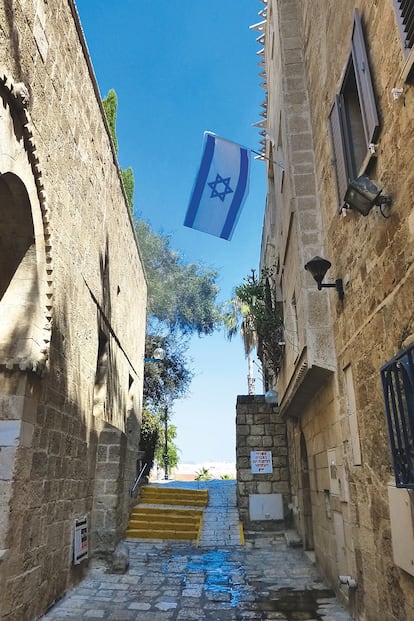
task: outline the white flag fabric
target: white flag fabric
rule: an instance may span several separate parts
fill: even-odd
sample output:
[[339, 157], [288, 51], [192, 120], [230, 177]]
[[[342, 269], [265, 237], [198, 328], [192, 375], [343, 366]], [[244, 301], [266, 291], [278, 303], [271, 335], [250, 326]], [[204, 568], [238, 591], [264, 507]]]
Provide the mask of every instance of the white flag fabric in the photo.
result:
[[250, 151], [238, 144], [219, 137], [209, 132], [204, 133], [204, 145], [202, 159], [189, 204], [184, 223], [185, 226], [214, 235], [226, 240], [230, 240], [238, 220], [243, 204], [248, 193], [250, 162]]

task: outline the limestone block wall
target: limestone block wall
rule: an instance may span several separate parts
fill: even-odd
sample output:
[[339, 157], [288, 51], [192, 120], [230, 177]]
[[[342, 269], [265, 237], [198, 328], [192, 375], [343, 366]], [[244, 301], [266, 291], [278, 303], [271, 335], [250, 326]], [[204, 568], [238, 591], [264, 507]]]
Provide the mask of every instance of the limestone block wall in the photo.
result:
[[[335, 588], [344, 567], [359, 583], [354, 593], [341, 589], [355, 617], [369, 621], [414, 618], [414, 578], [394, 561], [391, 541], [396, 536], [401, 546], [413, 549], [412, 533], [392, 531], [387, 487], [393, 475], [379, 371], [381, 366], [414, 338], [412, 294], [414, 280], [413, 209], [414, 191], [411, 142], [414, 93], [412, 78], [406, 79], [412, 58], [404, 48], [396, 12], [400, 3], [345, 0], [333, 10], [324, 0], [269, 0], [267, 6], [266, 55], [269, 121], [276, 137], [279, 123], [273, 109], [289, 116], [297, 104], [308, 100], [303, 129], [307, 142], [307, 155], [312, 159], [318, 206], [318, 227], [303, 231], [310, 245], [297, 244], [329, 259], [333, 265], [327, 280], [342, 277], [346, 295], [340, 303], [334, 291], [316, 291], [315, 282], [307, 275], [308, 299], [296, 296], [299, 344], [310, 313], [329, 299], [329, 313], [319, 313], [321, 332], [334, 341], [332, 374], [312, 385], [289, 423], [290, 468], [295, 522], [309, 547], [314, 546], [318, 565]], [[375, 207], [366, 218], [349, 210], [344, 218], [339, 214], [335, 183], [336, 170], [329, 129], [329, 117], [348, 67], [355, 8], [359, 11], [379, 122], [375, 140], [375, 156], [363, 164], [363, 171], [393, 197], [388, 219]], [[273, 204], [280, 235], [267, 240], [286, 261], [280, 271], [284, 278], [283, 297], [289, 303], [289, 293], [297, 282], [296, 269], [303, 271], [304, 256], [290, 256], [284, 242], [283, 230], [296, 242], [285, 222], [292, 216], [286, 189], [293, 188], [295, 175], [301, 166], [292, 149], [286, 149], [279, 131], [285, 158], [285, 175], [282, 199]], [[287, 348], [296, 343], [286, 312]], [[298, 213], [299, 219], [306, 218], [305, 205], [311, 204], [306, 196]], [[295, 76], [290, 65], [294, 54], [297, 63]], [[292, 133], [292, 141], [300, 140], [301, 131]], [[399, 98], [392, 97], [394, 88], [401, 89]], [[282, 372], [280, 388], [283, 392], [285, 377]], [[270, 188], [269, 195], [277, 194], [278, 188]], [[298, 381], [298, 393], [304, 389]]]
[[3, 266], [0, 288], [0, 617], [12, 621], [32, 621], [86, 573], [87, 561], [73, 565], [73, 531], [75, 519], [87, 516], [89, 527], [89, 558], [94, 554], [109, 555], [122, 535], [128, 512], [128, 490], [135, 476], [141, 414], [146, 298], [145, 277], [115, 154], [73, 1], [17, 0], [0, 6], [0, 95], [1, 99], [0, 208], [2, 247], [14, 261], [0, 259]]
[[[280, 416], [278, 407], [266, 404], [263, 394], [255, 396], [238, 396], [236, 410], [236, 460], [237, 482], [237, 499], [240, 518], [245, 527], [275, 527], [277, 521], [273, 520], [254, 521], [250, 520], [249, 500], [252, 495], [261, 495], [280, 494], [282, 500], [284, 520], [288, 523], [290, 514], [289, 505], [290, 501], [286, 427], [286, 423]], [[272, 472], [267, 474], [252, 474], [251, 451], [262, 451], [271, 452], [272, 458]]]
[[[336, 273], [346, 281], [344, 304], [336, 308], [334, 330], [338, 360], [337, 368], [339, 391], [338, 398], [346, 424], [353, 407], [355, 414], [354, 424], [344, 429], [345, 468], [348, 472], [352, 511], [352, 542], [358, 589], [355, 595], [355, 615], [370, 621], [379, 618], [411, 618], [414, 614], [414, 578], [395, 565], [390, 544], [391, 537], [397, 536], [405, 547], [413, 546], [413, 539], [403, 532], [391, 533], [387, 484], [394, 479], [379, 372], [381, 366], [414, 338], [413, 298], [414, 258], [413, 200], [414, 196], [413, 150], [411, 141], [414, 92], [411, 80], [405, 81], [404, 71], [407, 60], [398, 23], [395, 3], [380, 0], [375, 3], [364, 0], [357, 3], [348, 0], [341, 5], [340, 11], [330, 12], [323, 1], [304, 0], [300, 6], [317, 175], [326, 240], [327, 257], [335, 261]], [[348, 59], [350, 39], [353, 27], [355, 4], [359, 11], [380, 125], [375, 139], [376, 155], [363, 171], [393, 197], [388, 220], [375, 207], [365, 219], [352, 211], [343, 219], [335, 211], [334, 167], [327, 121], [333, 101], [339, 90]], [[393, 100], [392, 91], [395, 87], [403, 89], [401, 97]], [[360, 459], [355, 458], [355, 438], [360, 446]]]

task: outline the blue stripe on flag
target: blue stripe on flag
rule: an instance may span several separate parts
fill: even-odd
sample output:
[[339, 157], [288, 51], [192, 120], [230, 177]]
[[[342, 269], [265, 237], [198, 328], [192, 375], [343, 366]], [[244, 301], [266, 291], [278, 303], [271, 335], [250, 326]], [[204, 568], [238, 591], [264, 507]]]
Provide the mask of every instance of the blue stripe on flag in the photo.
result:
[[191, 228], [193, 225], [204, 189], [205, 188], [209, 172], [214, 155], [215, 145], [215, 137], [210, 134], [206, 134], [206, 139], [204, 151], [199, 171], [193, 191], [191, 201], [185, 218], [184, 225]]
[[239, 215], [248, 180], [249, 166], [249, 152], [245, 149], [241, 148], [240, 153], [240, 175], [237, 187], [224, 225], [220, 237], [224, 239], [229, 240], [231, 237]]

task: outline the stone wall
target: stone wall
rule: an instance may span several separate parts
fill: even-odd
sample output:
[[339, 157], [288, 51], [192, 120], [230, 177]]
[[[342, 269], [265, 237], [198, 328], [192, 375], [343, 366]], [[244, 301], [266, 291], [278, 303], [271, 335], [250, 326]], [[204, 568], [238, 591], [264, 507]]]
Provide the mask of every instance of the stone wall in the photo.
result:
[[74, 6], [72, 1], [19, 0], [0, 6], [0, 94], [2, 102], [0, 120], [0, 211], [3, 267], [0, 286], [0, 617], [11, 621], [33, 621], [86, 572], [87, 561], [73, 566], [73, 531], [75, 519], [87, 516], [89, 525], [89, 558], [98, 552], [108, 557], [122, 536], [128, 515], [129, 491], [135, 476], [141, 414], [146, 298], [146, 281], [115, 153]]
[[[317, 169], [317, 176], [321, 199], [321, 209], [325, 227], [327, 256], [334, 259], [336, 276], [342, 276], [346, 284], [344, 304], [337, 307], [334, 329], [338, 360], [338, 401], [344, 415], [343, 439], [345, 469], [348, 473], [351, 501], [353, 562], [359, 587], [355, 595], [355, 614], [368, 619], [408, 619], [414, 616], [414, 577], [401, 570], [394, 562], [390, 541], [392, 537], [405, 538], [405, 547], [414, 546], [414, 540], [404, 532], [391, 533], [387, 485], [393, 478], [379, 369], [405, 344], [413, 340], [414, 324], [413, 310], [414, 252], [413, 206], [414, 196], [413, 150], [411, 141], [414, 92], [412, 85], [404, 81], [403, 70], [406, 62], [394, 4], [385, 0], [341, 3], [341, 11], [330, 12], [323, 1], [307, 0], [301, 4], [302, 22]], [[345, 219], [335, 212], [334, 167], [331, 146], [327, 132], [327, 119], [347, 64], [355, 10], [359, 10], [379, 119], [379, 128], [376, 138], [376, 154], [363, 171], [384, 188], [384, 194], [391, 194], [393, 203], [387, 220], [376, 208], [365, 218], [350, 210]], [[348, 427], [351, 404], [344, 373], [350, 373], [355, 400], [356, 424]], [[356, 461], [352, 445], [357, 434], [362, 458]], [[392, 90], [395, 86], [403, 89], [400, 99], [393, 99]]]
[[[237, 499], [240, 519], [246, 528], [274, 528], [288, 523], [290, 515], [289, 504], [290, 500], [286, 432], [286, 423], [280, 416], [278, 407], [266, 404], [263, 396], [238, 396], [236, 412], [236, 460], [237, 482]], [[256, 474], [252, 472], [251, 453], [257, 451], [271, 452], [272, 460], [272, 472], [266, 474], [260, 473]], [[252, 500], [265, 506], [275, 507], [278, 514], [278, 519], [271, 519], [266, 507], [262, 513], [263, 520], [252, 520]], [[280, 513], [278, 510], [280, 502]]]
[[[264, 226], [273, 221], [273, 229], [265, 228], [263, 260], [280, 265], [280, 284], [284, 303], [286, 336], [286, 356], [280, 377], [281, 408], [288, 421], [288, 439], [294, 520], [307, 547], [314, 547], [318, 565], [333, 587], [338, 588], [338, 575], [344, 571], [356, 580], [357, 589], [339, 588], [355, 617], [367, 621], [398, 621], [414, 618], [414, 576], [400, 567], [393, 556], [391, 541], [397, 539], [401, 548], [414, 549], [412, 530], [391, 528], [388, 483], [395, 489], [379, 368], [414, 338], [413, 295], [414, 272], [413, 215], [414, 190], [411, 143], [414, 90], [406, 71], [414, 57], [404, 50], [396, 13], [397, 3], [380, 0], [346, 0], [334, 7], [322, 0], [269, 0], [265, 38], [266, 76], [268, 91], [267, 124], [276, 140], [267, 142], [268, 156], [271, 148], [281, 152], [285, 166], [283, 183], [275, 187], [276, 172], [269, 163], [269, 198]], [[393, 197], [388, 219], [375, 207], [366, 218], [351, 210], [340, 215], [335, 184], [336, 162], [329, 131], [329, 118], [349, 65], [355, 10], [359, 11], [379, 121], [374, 147], [375, 155], [363, 161], [361, 170]], [[331, 372], [307, 382], [310, 367], [306, 362], [306, 331], [309, 317], [316, 314], [329, 346], [333, 340], [335, 357]], [[304, 249], [328, 258], [332, 263], [326, 282], [342, 277], [346, 294], [341, 302], [334, 289], [318, 291], [309, 273], [303, 282]], [[312, 160], [316, 191], [304, 197], [294, 180]], [[291, 303], [291, 292], [302, 281], [308, 292], [295, 297], [296, 310]], [[305, 163], [294, 145], [300, 144], [302, 132], [307, 150]], [[302, 130], [289, 124], [295, 112], [301, 112]], [[291, 390], [297, 394], [289, 404], [283, 395]], [[310, 214], [316, 193], [318, 216]], [[290, 364], [299, 371], [292, 377]], [[358, 68], [366, 73], [366, 62]]]

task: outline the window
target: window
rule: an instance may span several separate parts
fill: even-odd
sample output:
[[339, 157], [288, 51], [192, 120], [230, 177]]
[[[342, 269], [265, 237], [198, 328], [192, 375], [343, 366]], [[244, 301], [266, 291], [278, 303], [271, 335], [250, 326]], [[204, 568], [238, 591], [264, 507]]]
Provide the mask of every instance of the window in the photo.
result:
[[374, 151], [372, 146], [379, 128], [379, 123], [374, 93], [369, 68], [361, 21], [359, 13], [355, 11], [354, 23], [351, 44], [351, 50], [340, 91], [335, 98], [329, 119], [330, 132], [334, 157], [338, 203], [340, 209], [343, 204], [343, 199], [349, 182], [359, 176], [365, 169]]
[[398, 354], [381, 368], [381, 376], [390, 443], [393, 461], [396, 485], [397, 487], [414, 489], [414, 342], [409, 347]]

